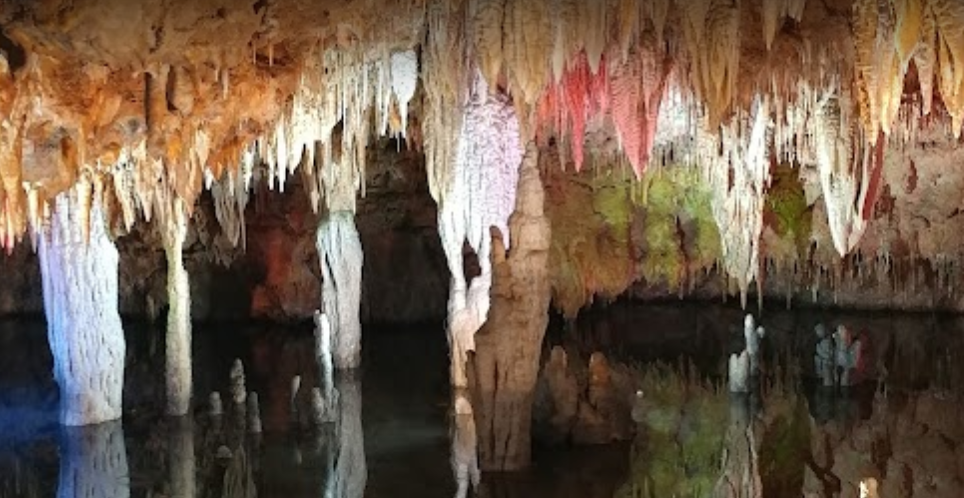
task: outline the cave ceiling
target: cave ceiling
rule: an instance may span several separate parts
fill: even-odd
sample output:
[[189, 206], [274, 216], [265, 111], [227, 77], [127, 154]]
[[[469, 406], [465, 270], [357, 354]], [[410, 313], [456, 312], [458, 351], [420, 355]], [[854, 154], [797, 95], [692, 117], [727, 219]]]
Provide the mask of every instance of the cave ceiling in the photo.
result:
[[723, 242], [727, 271], [744, 286], [755, 277], [763, 204], [775, 162], [809, 168], [824, 204], [834, 250], [844, 256], [859, 243], [886, 176], [884, 166], [928, 136], [956, 144], [964, 119], [964, 4], [956, 0], [601, 0], [593, 3], [574, 0], [263, 0], [253, 1], [5, 0], [0, 7], [0, 240], [9, 248], [44, 223], [47, 202], [78, 183], [85, 198], [102, 197], [112, 223], [122, 231], [141, 219], [164, 218], [173, 198], [192, 206], [203, 188], [215, 190], [224, 209], [244, 209], [238, 198], [256, 177], [283, 190], [285, 178], [296, 173], [304, 177], [316, 209], [353, 208], [352, 196], [364, 193], [365, 146], [379, 136], [395, 136], [424, 151], [433, 197], [444, 203], [464, 106], [476, 75], [487, 81], [489, 90], [509, 97], [519, 119], [519, 141], [559, 146], [562, 167], [579, 169], [591, 157], [608, 157], [641, 178], [648, 167], [694, 163], [716, 190], [714, 214]]

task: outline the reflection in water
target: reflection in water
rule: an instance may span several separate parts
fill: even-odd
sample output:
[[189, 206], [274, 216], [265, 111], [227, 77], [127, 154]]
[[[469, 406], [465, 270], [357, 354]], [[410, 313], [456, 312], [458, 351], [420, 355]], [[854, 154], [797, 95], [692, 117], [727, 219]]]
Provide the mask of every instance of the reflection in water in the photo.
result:
[[61, 498], [84, 498], [107, 497], [125, 498], [130, 496], [130, 486], [127, 453], [122, 426], [119, 420], [96, 425], [79, 427], [64, 426], [62, 430], [60, 476], [57, 496]]
[[470, 490], [478, 489], [480, 481], [480, 472], [478, 463], [477, 436], [473, 409], [466, 392], [459, 389], [455, 394], [454, 411], [452, 418], [450, 434], [451, 444], [451, 464], [457, 488], [455, 496], [459, 498], [465, 498]]
[[196, 498], [196, 471], [194, 422], [190, 415], [171, 420], [171, 424], [168, 429], [168, 466], [170, 475], [171, 491], [171, 498]]
[[338, 393], [338, 414], [334, 429], [335, 439], [328, 446], [332, 456], [332, 472], [328, 477], [325, 487], [325, 498], [363, 498], [367, 480], [367, 472], [362, 421], [362, 392], [361, 381], [356, 372], [350, 372], [340, 374], [335, 381], [335, 388]]

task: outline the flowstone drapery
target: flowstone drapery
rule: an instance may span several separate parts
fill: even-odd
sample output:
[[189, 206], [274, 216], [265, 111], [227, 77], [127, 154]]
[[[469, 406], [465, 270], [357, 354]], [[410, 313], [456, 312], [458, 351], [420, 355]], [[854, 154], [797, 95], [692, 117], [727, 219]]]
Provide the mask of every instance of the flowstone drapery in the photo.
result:
[[48, 326], [48, 337], [54, 360], [54, 377], [60, 388], [60, 422], [70, 426], [94, 424], [121, 418], [126, 344], [118, 309], [118, 252], [109, 237], [102, 212], [100, 191], [92, 192], [93, 186], [85, 181], [56, 197], [51, 207], [52, 215], [38, 240], [45, 312]]
[[[515, 203], [515, 193], [522, 153], [519, 137], [519, 123], [512, 105], [505, 96], [492, 93], [480, 73], [476, 73], [468, 102], [464, 110], [452, 177], [438, 214], [439, 231], [451, 274], [451, 286], [448, 304], [448, 334], [451, 356], [451, 380], [455, 387], [467, 387], [465, 368], [468, 352], [475, 350], [474, 335], [485, 321], [489, 306], [489, 288], [491, 284], [490, 243], [490, 227], [498, 227], [508, 245], [507, 221]], [[463, 248], [466, 241], [478, 256], [480, 274], [467, 283], [464, 269]]]

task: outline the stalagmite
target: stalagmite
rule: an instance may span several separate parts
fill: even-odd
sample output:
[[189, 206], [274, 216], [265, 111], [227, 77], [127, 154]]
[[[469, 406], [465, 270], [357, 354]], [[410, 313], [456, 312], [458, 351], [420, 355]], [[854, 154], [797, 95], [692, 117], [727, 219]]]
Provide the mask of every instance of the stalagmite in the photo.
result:
[[334, 366], [339, 369], [352, 369], [360, 366], [361, 356], [361, 339], [360, 308], [363, 253], [358, 233], [355, 227], [353, 213], [349, 211], [330, 212], [319, 227], [317, 238], [317, 248], [321, 263], [323, 278], [322, 298], [326, 317], [330, 315], [332, 353]]
[[[522, 153], [519, 141], [519, 124], [513, 108], [503, 96], [491, 93], [483, 78], [477, 73], [474, 79], [470, 98], [463, 116], [452, 180], [438, 214], [439, 231], [452, 279], [448, 305], [448, 334], [452, 364], [451, 379], [455, 387], [467, 387], [465, 368], [468, 352], [475, 350], [474, 335], [485, 321], [489, 306], [489, 288], [491, 284], [490, 243], [490, 227], [497, 227], [508, 241], [507, 221], [515, 203], [515, 193]], [[467, 284], [462, 253], [465, 241], [477, 252], [481, 272]]]
[[188, 274], [184, 267], [182, 252], [187, 230], [187, 217], [185, 205], [178, 197], [172, 201], [171, 211], [165, 218], [162, 237], [168, 265], [168, 297], [169, 307], [167, 323], [166, 350], [166, 371], [167, 415], [180, 416], [188, 413], [193, 392], [191, 353], [192, 333], [190, 312], [191, 308], [191, 300]]
[[487, 321], [476, 337], [475, 374], [472, 398], [480, 401], [475, 405], [480, 449], [480, 464], [483, 470], [510, 471], [528, 466], [530, 462], [532, 405], [544, 335], [547, 326], [550, 297], [550, 281], [548, 264], [551, 235], [549, 221], [544, 211], [545, 193], [540, 177], [539, 152], [535, 144], [530, 143], [520, 167], [518, 189], [514, 212], [508, 224], [513, 237], [513, 246], [507, 253], [500, 237], [493, 237], [492, 264], [492, 303]]
[[215, 391], [210, 394], [209, 399], [209, 405], [208, 412], [209, 416], [214, 417], [219, 417], [223, 415], [223, 405], [221, 397], [219, 392]]
[[260, 434], [262, 431], [262, 422], [260, 412], [259, 398], [256, 392], [250, 392], [247, 398], [247, 404], [246, 413], [248, 418], [247, 421], [247, 427], [249, 432], [253, 434]]
[[126, 498], [130, 496], [130, 477], [127, 454], [122, 425], [120, 421], [112, 421], [83, 427], [67, 427], [63, 429], [60, 456], [60, 468], [57, 498], [100, 497]]
[[[47, 319], [48, 337], [54, 361], [54, 377], [60, 388], [60, 422], [70, 426], [93, 424], [121, 418], [126, 345], [118, 308], [118, 252], [109, 237], [102, 210], [100, 191], [93, 196], [93, 205], [82, 206], [78, 188], [57, 195], [52, 208], [52, 215], [40, 238], [39, 250], [45, 312]], [[83, 219], [90, 219], [89, 232], [82, 224]], [[88, 208], [89, 217], [82, 212]]]
[[230, 382], [230, 389], [233, 403], [237, 406], [239, 405], [243, 406], [245, 404], [247, 397], [247, 393], [244, 369], [243, 364], [240, 359], [235, 359], [232, 365], [229, 376]]

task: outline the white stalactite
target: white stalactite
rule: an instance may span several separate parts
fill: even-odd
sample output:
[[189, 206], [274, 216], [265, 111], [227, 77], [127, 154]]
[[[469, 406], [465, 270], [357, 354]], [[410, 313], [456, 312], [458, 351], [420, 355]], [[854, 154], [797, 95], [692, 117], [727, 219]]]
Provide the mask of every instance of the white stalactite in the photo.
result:
[[83, 427], [68, 427], [63, 431], [59, 480], [57, 498], [99, 498], [104, 497], [125, 498], [130, 496], [130, 475], [122, 425], [120, 420]]
[[854, 141], [850, 134], [851, 100], [845, 95], [828, 90], [815, 112], [812, 122], [815, 160], [818, 168], [830, 230], [835, 249], [843, 257], [856, 246], [866, 227], [862, 209], [868, 191], [871, 159], [868, 155], [871, 149], [867, 147], [857, 147], [858, 152], [854, 152]]
[[[490, 227], [497, 227], [503, 235], [505, 243], [509, 245], [508, 219], [514, 208], [519, 165], [523, 154], [518, 121], [513, 106], [503, 96], [491, 93], [480, 73], [476, 72], [469, 100], [464, 110], [451, 182], [439, 212], [439, 231], [452, 279], [448, 307], [448, 335], [451, 358], [451, 380], [455, 387], [467, 387], [465, 368], [468, 352], [475, 350], [474, 335], [485, 322], [490, 302], [489, 291], [491, 284]], [[466, 240], [477, 254], [481, 272], [468, 285], [464, 275], [462, 250]]]
[[339, 369], [350, 369], [359, 367], [361, 358], [361, 340], [360, 307], [363, 252], [359, 236], [354, 223], [354, 214], [350, 211], [337, 211], [329, 213], [320, 225], [317, 234], [317, 246], [323, 277], [322, 297], [324, 313], [329, 316], [332, 327], [333, 354], [335, 367]]
[[760, 241], [763, 225], [763, 212], [765, 204], [765, 193], [770, 181], [767, 131], [769, 120], [768, 104], [765, 99], [758, 98], [750, 116], [737, 116], [729, 123], [721, 126], [722, 140], [722, 155], [715, 152], [720, 148], [717, 140], [710, 139], [703, 147], [708, 150], [706, 160], [710, 167], [710, 183], [714, 189], [712, 204], [714, 217], [720, 232], [724, 263], [727, 273], [739, 283], [742, 304], [745, 308], [746, 294], [750, 283], [758, 277]]
[[163, 238], [168, 267], [168, 300], [169, 306], [167, 322], [166, 351], [166, 378], [167, 414], [174, 416], [181, 416], [188, 413], [193, 392], [191, 346], [192, 342], [191, 301], [188, 272], [184, 268], [182, 251], [187, 232], [187, 221], [186, 205], [178, 198], [173, 198], [172, 209], [166, 219]]
[[[48, 327], [48, 337], [54, 360], [54, 376], [61, 390], [60, 422], [71, 426], [93, 424], [121, 418], [126, 345], [118, 308], [118, 252], [109, 237], [102, 212], [100, 191], [94, 194], [92, 206], [82, 206], [79, 186], [87, 182], [83, 179], [79, 185], [55, 198], [51, 217], [40, 238], [39, 250], [45, 310]], [[84, 212], [89, 208], [89, 239], [85, 241]]]

